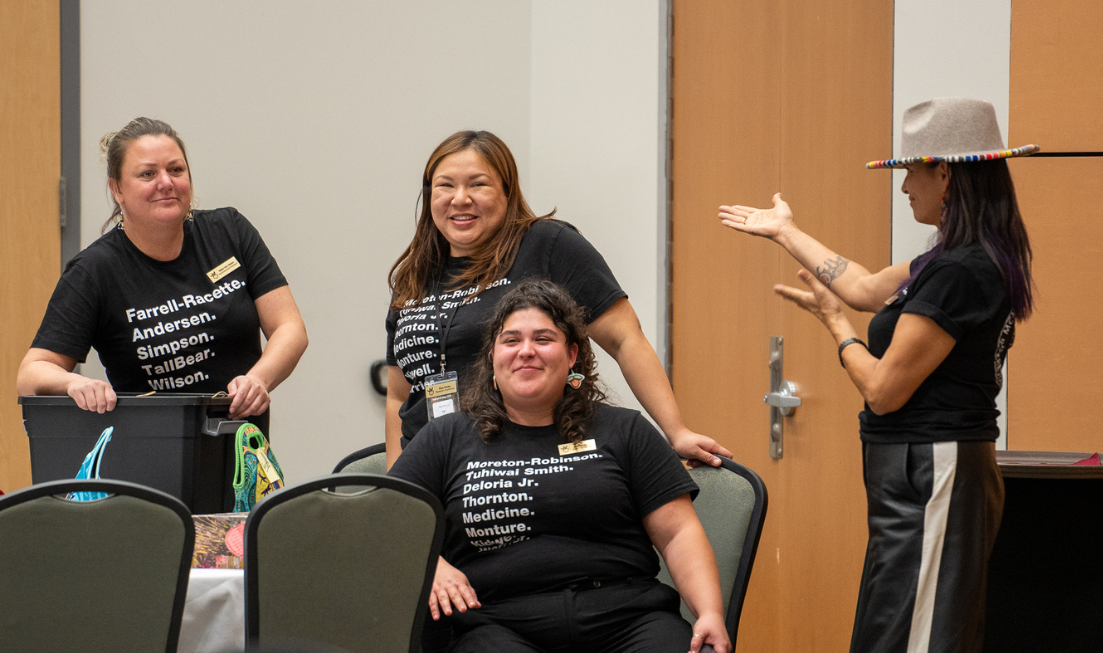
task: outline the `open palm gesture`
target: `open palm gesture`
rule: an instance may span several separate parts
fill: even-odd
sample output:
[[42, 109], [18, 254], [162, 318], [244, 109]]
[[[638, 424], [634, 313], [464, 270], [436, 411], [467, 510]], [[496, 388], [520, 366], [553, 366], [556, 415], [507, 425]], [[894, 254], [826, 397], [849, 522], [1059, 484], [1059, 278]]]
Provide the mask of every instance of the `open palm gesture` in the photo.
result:
[[774, 240], [786, 229], [793, 224], [793, 214], [788, 204], [781, 198], [781, 193], [776, 193], [773, 197], [773, 208], [767, 209], [757, 209], [752, 207], [740, 205], [728, 206], [720, 206], [719, 218], [724, 225], [737, 231]]

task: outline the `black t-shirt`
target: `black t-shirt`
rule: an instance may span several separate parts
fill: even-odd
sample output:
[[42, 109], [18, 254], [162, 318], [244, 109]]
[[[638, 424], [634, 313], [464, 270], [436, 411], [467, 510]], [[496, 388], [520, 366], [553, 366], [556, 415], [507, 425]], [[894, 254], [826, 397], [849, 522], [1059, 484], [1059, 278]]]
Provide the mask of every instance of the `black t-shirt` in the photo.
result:
[[90, 347], [96, 350], [114, 390], [124, 392], [172, 391], [179, 392], [223, 392], [231, 379], [248, 371], [261, 356], [260, 327], [254, 299], [288, 284], [255, 228], [233, 208], [194, 211], [194, 219], [184, 221], [184, 241], [180, 255], [172, 261], [157, 261], [142, 253], [127, 237], [122, 227], [114, 228], [74, 257], [67, 265], [55, 289], [32, 346], [85, 361]]
[[882, 358], [890, 343], [901, 313], [912, 313], [928, 317], [957, 341], [951, 352], [898, 411], [878, 416], [866, 407], [860, 416], [860, 433], [864, 441], [882, 443], [909, 443], [973, 440], [994, 441], [998, 436], [996, 397], [1002, 384], [1002, 366], [1014, 338], [1014, 322], [1009, 299], [998, 268], [978, 243], [939, 253], [919, 273], [913, 283], [871, 320], [868, 333], [870, 354]]
[[513, 265], [502, 279], [492, 283], [477, 296], [478, 285], [451, 289], [447, 282], [461, 275], [469, 267], [469, 259], [450, 257], [440, 283], [432, 284], [427, 296], [403, 309], [389, 311], [386, 319], [388, 364], [399, 367], [413, 388], [400, 410], [403, 437], [413, 438], [428, 421], [423, 377], [440, 373], [441, 326], [446, 338], [447, 371], [458, 372], [461, 386], [467, 368], [482, 346], [482, 327], [491, 317], [495, 304], [509, 289], [512, 283], [530, 277], [546, 278], [564, 287], [585, 311], [587, 323], [599, 317], [618, 300], [626, 296], [602, 256], [569, 224], [555, 220], [541, 220], [532, 226], [522, 239]]
[[483, 443], [467, 414], [457, 413], [433, 420], [407, 447], [389, 474], [424, 487], [445, 505], [447, 524], [442, 557], [463, 572], [483, 602], [557, 589], [587, 579], [653, 578], [658, 572], [658, 559], [641, 521], [648, 513], [685, 494], [696, 495], [697, 487], [663, 437], [637, 411], [602, 405], [584, 441], [594, 440], [592, 449], [561, 455], [558, 448], [564, 441], [554, 426], [531, 427], [509, 424], [495, 441]]

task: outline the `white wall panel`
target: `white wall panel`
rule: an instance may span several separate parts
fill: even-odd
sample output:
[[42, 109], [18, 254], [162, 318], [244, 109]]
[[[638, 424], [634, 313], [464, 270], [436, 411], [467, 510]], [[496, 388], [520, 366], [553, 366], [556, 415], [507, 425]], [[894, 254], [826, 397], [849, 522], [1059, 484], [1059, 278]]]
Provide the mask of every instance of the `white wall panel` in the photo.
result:
[[[605, 258], [629, 296], [651, 343], [665, 353], [666, 322], [665, 264], [666, 214], [666, 4], [658, 0], [614, 0], [598, 3], [581, 0], [533, 3], [531, 126], [531, 175], [526, 183], [527, 195], [537, 213], [557, 208], [557, 217], [576, 225]], [[599, 370], [620, 404], [640, 409], [614, 361], [599, 350]]]
[[[1008, 118], [1010, 67], [1011, 0], [896, 0], [895, 5], [894, 64], [894, 147], [891, 157], [899, 156], [903, 113], [909, 107], [933, 97], [960, 96], [986, 100], [994, 105], [1006, 146]], [[898, 192], [893, 195], [893, 230], [892, 261], [897, 263], [911, 259], [929, 249], [936, 229], [917, 223], [914, 219], [906, 196]], [[1006, 383], [996, 403], [1000, 411], [999, 425], [1002, 434], [998, 446], [1006, 449]], [[894, 187], [899, 189], [904, 179], [905, 171], [893, 170]], [[870, 155], [870, 160], [890, 158], [890, 153]], [[870, 171], [870, 174], [888, 174], [884, 171]], [[1004, 378], [1013, 383], [1006, 371]]]

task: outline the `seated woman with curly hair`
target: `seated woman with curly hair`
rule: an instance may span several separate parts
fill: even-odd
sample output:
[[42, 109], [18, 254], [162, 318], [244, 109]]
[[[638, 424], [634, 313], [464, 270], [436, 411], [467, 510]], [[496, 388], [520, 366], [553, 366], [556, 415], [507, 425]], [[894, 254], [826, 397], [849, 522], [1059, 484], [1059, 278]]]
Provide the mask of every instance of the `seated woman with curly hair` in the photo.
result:
[[[471, 410], [431, 421], [408, 446], [389, 473], [422, 486], [440, 498], [448, 515], [445, 542], [429, 601], [432, 618], [451, 626], [451, 653], [470, 651], [677, 653], [700, 650], [706, 643], [722, 653], [729, 651], [715, 558], [690, 501], [698, 489], [663, 437], [636, 411], [604, 405], [580, 308], [561, 287], [543, 279], [522, 280], [498, 303], [462, 403]], [[659, 568], [656, 547], [665, 560], [680, 593], [698, 620], [692, 628], [679, 614], [679, 593], [655, 579]]]

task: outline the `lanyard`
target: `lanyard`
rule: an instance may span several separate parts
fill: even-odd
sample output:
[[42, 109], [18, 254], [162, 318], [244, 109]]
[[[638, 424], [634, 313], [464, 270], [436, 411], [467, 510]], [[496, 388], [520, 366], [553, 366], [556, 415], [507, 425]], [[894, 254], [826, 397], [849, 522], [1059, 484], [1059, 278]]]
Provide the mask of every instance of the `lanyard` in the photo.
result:
[[446, 325], [443, 318], [443, 307], [444, 302], [443, 293], [443, 283], [437, 283], [436, 292], [438, 302], [437, 323], [440, 340], [440, 375], [446, 373], [446, 349], [447, 337], [454, 319], [459, 310], [461, 304], [457, 304], [449, 316], [447, 323]]

